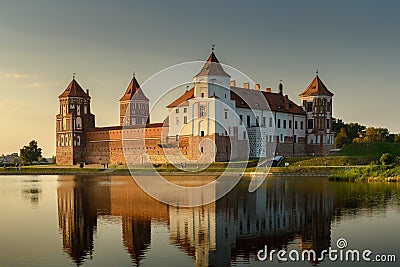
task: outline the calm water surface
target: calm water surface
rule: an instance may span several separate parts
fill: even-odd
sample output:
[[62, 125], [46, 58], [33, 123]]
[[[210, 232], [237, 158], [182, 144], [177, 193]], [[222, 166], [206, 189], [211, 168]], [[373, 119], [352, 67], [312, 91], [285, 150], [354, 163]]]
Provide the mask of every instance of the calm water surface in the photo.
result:
[[339, 265], [326, 259], [320, 262], [280, 263], [276, 259], [272, 262], [257, 261], [256, 253], [266, 245], [271, 249], [299, 250], [312, 249], [319, 252], [329, 247], [336, 248], [336, 239], [343, 238], [347, 239], [349, 249], [370, 249], [376, 254], [396, 254], [398, 263], [339, 263], [344, 266], [398, 266], [400, 258], [400, 184], [333, 183], [324, 178], [307, 178], [289, 177], [271, 178], [255, 193], [247, 193], [247, 182], [242, 182], [226, 196], [215, 203], [195, 208], [179, 208], [163, 204], [144, 194], [129, 176], [0, 176], [0, 266], [163, 266], [272, 266], [276, 265], [307, 266], [313, 265], [334, 266]]

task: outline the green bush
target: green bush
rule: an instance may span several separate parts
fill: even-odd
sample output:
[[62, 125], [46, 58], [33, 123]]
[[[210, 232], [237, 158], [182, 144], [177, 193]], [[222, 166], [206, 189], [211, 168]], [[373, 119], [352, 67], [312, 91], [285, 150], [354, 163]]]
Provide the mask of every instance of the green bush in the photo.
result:
[[382, 165], [389, 165], [393, 163], [394, 163], [394, 161], [392, 155], [389, 153], [385, 153], [380, 157], [380, 161]]

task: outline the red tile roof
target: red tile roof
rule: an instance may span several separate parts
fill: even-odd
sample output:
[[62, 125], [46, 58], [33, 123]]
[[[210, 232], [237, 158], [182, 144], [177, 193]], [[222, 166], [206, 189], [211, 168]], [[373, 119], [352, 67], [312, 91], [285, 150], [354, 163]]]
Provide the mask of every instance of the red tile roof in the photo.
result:
[[[266, 100], [268, 101], [270, 108], [272, 111], [281, 112], [300, 115], [305, 115], [305, 113], [302, 107], [298, 105], [289, 99], [285, 100], [286, 96], [284, 96], [278, 93], [275, 93], [262, 91], [263, 94]], [[287, 104], [284, 102], [287, 101]]]
[[[237, 87], [231, 87], [231, 99], [235, 101], [236, 108], [257, 109], [268, 110], [279, 112], [295, 114], [304, 115], [305, 113], [302, 108], [289, 99], [285, 99], [286, 97], [280, 94], [276, 93], [267, 92], [258, 90], [254, 90]], [[194, 88], [193, 88], [186, 92], [173, 102], [166, 107], [168, 108], [177, 107], [177, 106], [186, 104], [187, 100], [194, 98]]]
[[333, 96], [333, 93], [328, 90], [327, 88], [320, 79], [318, 75], [316, 75], [316, 76], [311, 82], [304, 92], [299, 95], [302, 96], [313, 96], [322, 95], [329, 96]]
[[221, 76], [232, 77], [228, 74], [227, 74], [219, 62], [217, 58], [214, 53], [213, 51], [211, 54], [204, 65], [202, 69], [195, 77], [202, 76], [210, 75]]
[[257, 90], [248, 89], [237, 87], [231, 87], [231, 99], [236, 101], [236, 108], [243, 108], [256, 109], [269, 110], [277, 112], [289, 113], [293, 114], [304, 115], [305, 113], [302, 108], [289, 99], [284, 99], [287, 97], [277, 93], [275, 93]]
[[140, 86], [135, 77], [133, 77], [125, 93], [120, 100], [120, 101], [135, 100], [142, 100], [149, 101], [149, 100], [145, 95], [141, 89]]
[[90, 98], [90, 96], [85, 92], [74, 78], [73, 79], [70, 83], [69, 83], [67, 87], [61, 95], [59, 95], [59, 98], [71, 97], [75, 97]]
[[167, 108], [178, 107], [176, 106], [185, 105], [189, 105], [185, 102], [188, 100], [194, 98], [194, 87], [191, 88], [191, 89], [187, 91], [182, 95], [174, 101], [167, 106]]

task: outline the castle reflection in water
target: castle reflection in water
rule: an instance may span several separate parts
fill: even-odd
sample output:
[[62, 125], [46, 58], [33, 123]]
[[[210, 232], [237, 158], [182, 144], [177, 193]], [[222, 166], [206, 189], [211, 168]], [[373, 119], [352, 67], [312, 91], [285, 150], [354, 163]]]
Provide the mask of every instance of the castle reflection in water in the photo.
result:
[[121, 217], [123, 246], [130, 255], [133, 265], [139, 265], [140, 261], [145, 257], [151, 243], [151, 231], [153, 223], [166, 225], [169, 229], [170, 242], [193, 258], [196, 266], [228, 266], [238, 260], [245, 261], [256, 259], [256, 253], [266, 245], [271, 249], [281, 249], [291, 245], [298, 250], [313, 249], [318, 252], [328, 248], [331, 244], [330, 229], [335, 213], [334, 205], [345, 205], [343, 197], [335, 195], [325, 178], [317, 183], [297, 182], [297, 179], [270, 179], [254, 193], [248, 193], [247, 184], [243, 182], [227, 195], [214, 203], [205, 206], [192, 208], [179, 208], [161, 203], [148, 196], [138, 187], [131, 177], [123, 176], [105, 178], [76, 178], [72, 176], [61, 176], [57, 190], [59, 227], [63, 242], [63, 248], [75, 264], [79, 265], [92, 256], [94, 249], [94, 240], [98, 219], [102, 215]]

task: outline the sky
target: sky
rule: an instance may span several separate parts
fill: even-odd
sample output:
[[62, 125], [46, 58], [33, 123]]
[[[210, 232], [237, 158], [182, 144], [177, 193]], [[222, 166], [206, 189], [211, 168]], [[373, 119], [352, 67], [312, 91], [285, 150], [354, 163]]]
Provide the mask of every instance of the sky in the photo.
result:
[[[92, 100], [92, 111], [96, 116], [96, 126], [119, 125], [119, 99], [127, 88], [134, 70], [139, 83], [143, 83], [154, 74], [172, 65], [195, 60], [204, 60], [209, 56], [212, 44], [216, 44], [215, 51], [220, 61], [245, 73], [263, 88], [270, 87], [275, 91], [279, 80], [283, 80], [286, 94], [298, 104], [298, 96], [315, 76], [316, 69], [327, 87], [335, 94], [333, 102], [333, 116], [348, 122], [358, 122], [367, 126], [384, 127], [395, 133], [400, 132], [399, 114], [400, 87], [398, 82], [400, 71], [400, 26], [400, 1], [370, 1], [366, 0], [338, 1], [173, 1], [39, 0], [0, 0], [0, 154], [17, 152], [32, 139], [37, 140], [45, 156], [49, 157], [55, 154], [55, 117], [58, 112], [58, 97], [72, 79], [72, 72], [83, 88], [90, 88]], [[145, 94], [153, 101], [164, 92], [146, 89]]]

